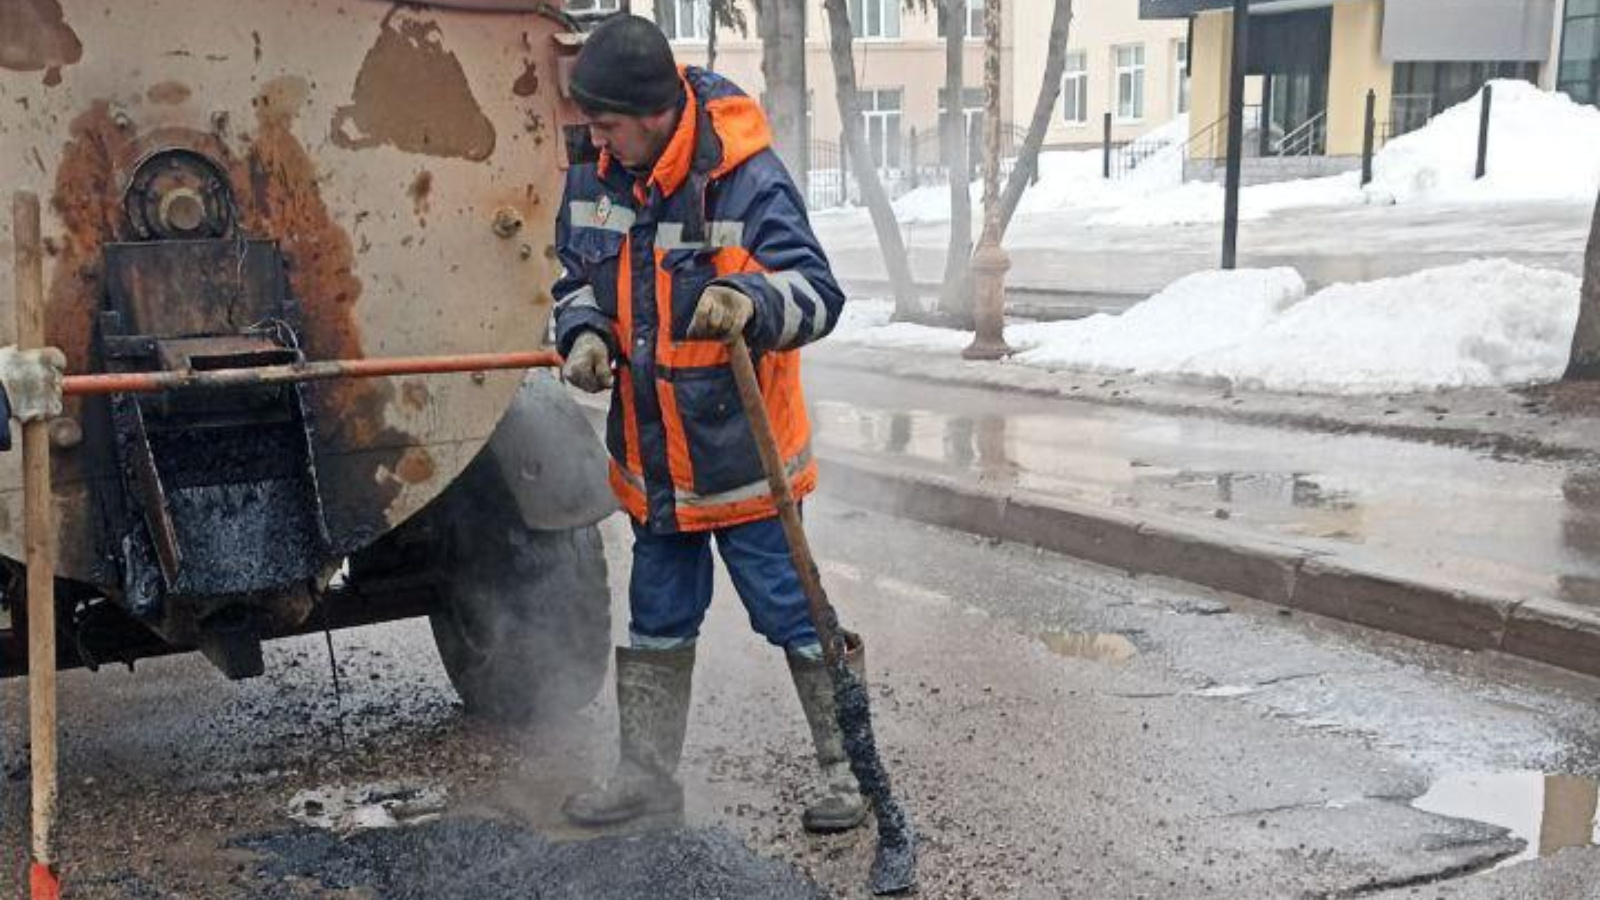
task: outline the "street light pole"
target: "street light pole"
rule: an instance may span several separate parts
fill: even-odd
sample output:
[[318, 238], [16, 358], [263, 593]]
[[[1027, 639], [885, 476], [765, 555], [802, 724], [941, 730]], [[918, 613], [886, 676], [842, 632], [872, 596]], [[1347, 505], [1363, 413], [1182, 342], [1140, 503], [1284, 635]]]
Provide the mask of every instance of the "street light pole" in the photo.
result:
[[[1221, 269], [1236, 269], [1239, 202], [1243, 140], [1243, 98], [1247, 64], [1248, 36], [1248, 0], [1233, 0], [1233, 22], [1228, 104], [1228, 120], [1225, 183], [1225, 201]], [[1262, 109], [1263, 119], [1259, 127], [1268, 128], [1266, 118], [1269, 111]]]
[[985, 109], [984, 226], [972, 263], [973, 274], [975, 335], [973, 341], [963, 352], [964, 359], [989, 360], [1002, 358], [1012, 352], [1003, 336], [1005, 276], [1010, 266], [1008, 255], [1000, 245], [1000, 170], [1002, 150], [1001, 107], [1001, 51], [1002, 11], [1001, 0], [986, 0], [984, 9], [985, 39], [984, 71]]

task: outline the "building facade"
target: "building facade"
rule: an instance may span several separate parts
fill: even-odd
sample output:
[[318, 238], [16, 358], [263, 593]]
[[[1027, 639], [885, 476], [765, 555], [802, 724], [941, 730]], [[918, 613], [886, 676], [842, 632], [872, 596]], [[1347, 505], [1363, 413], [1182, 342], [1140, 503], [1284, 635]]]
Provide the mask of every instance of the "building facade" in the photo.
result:
[[[901, 0], [849, 0], [855, 36], [854, 63], [868, 142], [878, 168], [896, 174], [941, 164], [940, 123], [952, 107], [958, 107], [971, 140], [982, 135], [983, 0], [969, 0], [962, 27], [967, 35], [962, 96], [953, 103], [945, 95], [945, 31], [938, 5]], [[1182, 63], [1187, 54], [1187, 23], [1140, 20], [1137, 0], [1099, 0], [1076, 3], [1068, 40], [1068, 65], [1062, 92], [1053, 109], [1047, 147], [1097, 146], [1103, 139], [1103, 114], [1113, 112], [1113, 141], [1127, 143], [1182, 111], [1188, 94]], [[1054, 4], [1049, 0], [1009, 0], [1003, 5], [1001, 117], [1011, 144], [1019, 139], [1032, 115], [1044, 73]], [[814, 154], [837, 153], [842, 131], [822, 0], [807, 0], [807, 42], [808, 123]], [[765, 90], [754, 10], [746, 0], [740, 0], [750, 33], [719, 29], [715, 67], [758, 97]], [[706, 0], [666, 0], [659, 23], [682, 62], [705, 66], [708, 57], [709, 5]], [[622, 10], [627, 0], [568, 0], [569, 10], [593, 13]], [[632, 11], [654, 19], [654, 2], [633, 0]], [[816, 159], [812, 166], [827, 166], [827, 159]]]
[[[1600, 98], [1600, 0], [1250, 0], [1244, 122], [1246, 169], [1258, 180], [1333, 172], [1358, 166], [1365, 135], [1367, 96], [1374, 97], [1375, 143], [1414, 130], [1445, 109], [1474, 96], [1489, 79], [1520, 78], [1592, 103]], [[1141, 0], [1141, 15], [1149, 20], [1187, 21], [1192, 39], [1190, 65], [1192, 114], [1189, 139], [1190, 174], [1213, 177], [1224, 159], [1233, 22], [1230, 0]]]

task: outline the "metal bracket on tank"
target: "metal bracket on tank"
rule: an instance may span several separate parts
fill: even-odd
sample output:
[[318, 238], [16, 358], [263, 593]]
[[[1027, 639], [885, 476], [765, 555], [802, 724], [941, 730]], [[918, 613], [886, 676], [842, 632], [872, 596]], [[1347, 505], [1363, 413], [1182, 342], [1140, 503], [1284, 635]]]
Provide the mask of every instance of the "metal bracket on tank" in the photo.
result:
[[[112, 548], [120, 567], [123, 606], [169, 640], [195, 644], [232, 678], [260, 672], [259, 636], [277, 615], [273, 601], [318, 576], [334, 555], [317, 473], [314, 425], [303, 384], [265, 384], [162, 395], [112, 395], [108, 410], [122, 490], [106, 504], [102, 545]], [[283, 259], [275, 243], [235, 236], [227, 238], [146, 241], [105, 246], [107, 297], [98, 321], [99, 350], [107, 372], [195, 371], [275, 366], [303, 362]]]

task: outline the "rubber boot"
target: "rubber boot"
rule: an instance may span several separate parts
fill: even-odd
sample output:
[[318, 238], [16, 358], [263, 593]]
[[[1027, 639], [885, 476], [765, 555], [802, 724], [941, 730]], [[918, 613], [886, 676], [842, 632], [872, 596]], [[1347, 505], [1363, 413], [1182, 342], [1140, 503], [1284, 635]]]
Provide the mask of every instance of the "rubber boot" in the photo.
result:
[[681, 813], [684, 801], [682, 787], [675, 779], [686, 734], [695, 651], [694, 645], [672, 650], [643, 650], [619, 647], [616, 652], [616, 671], [620, 734], [620, 758], [615, 772], [601, 786], [569, 796], [562, 810], [574, 824], [600, 826], [626, 822], [642, 816]]
[[[868, 809], [843, 747], [843, 736], [837, 720], [832, 680], [823, 661], [809, 659], [790, 653], [788, 657], [789, 668], [810, 729], [820, 771], [819, 786], [823, 797], [803, 810], [802, 825], [806, 831], [821, 834], [839, 833], [855, 828], [865, 820]], [[846, 660], [848, 667], [860, 678], [865, 678], [864, 649], [859, 644], [850, 651]]]

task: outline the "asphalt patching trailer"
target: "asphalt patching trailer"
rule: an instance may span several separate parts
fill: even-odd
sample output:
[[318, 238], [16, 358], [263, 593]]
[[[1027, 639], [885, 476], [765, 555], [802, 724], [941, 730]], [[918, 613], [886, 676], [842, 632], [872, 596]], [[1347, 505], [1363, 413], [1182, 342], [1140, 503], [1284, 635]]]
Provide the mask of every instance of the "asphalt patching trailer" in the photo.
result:
[[[42, 196], [46, 341], [65, 350], [70, 373], [204, 372], [376, 358], [503, 353], [538, 347], [546, 336], [557, 264], [552, 243], [567, 153], [563, 66], [575, 49], [578, 23], [536, 0], [394, 4], [375, 0], [90, 3], [85, 0], [0, 0], [0, 185]], [[512, 722], [587, 702], [599, 688], [609, 658], [609, 595], [597, 522], [613, 509], [600, 449], [587, 422], [550, 374], [484, 370], [468, 374], [255, 384], [213, 390], [73, 396], [48, 431], [59, 542], [56, 586], [60, 665], [94, 667], [196, 649], [234, 679], [263, 672], [262, 641], [289, 635], [428, 614], [445, 667], [470, 710]], [[0, 453], [0, 675], [27, 671], [21, 459]], [[0, 220], [0, 286], [13, 283], [13, 223]], [[13, 342], [14, 297], [0, 291], [0, 337]]]

